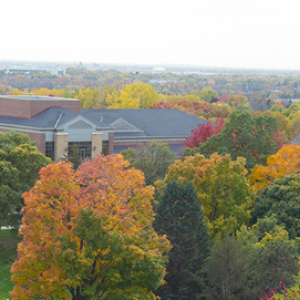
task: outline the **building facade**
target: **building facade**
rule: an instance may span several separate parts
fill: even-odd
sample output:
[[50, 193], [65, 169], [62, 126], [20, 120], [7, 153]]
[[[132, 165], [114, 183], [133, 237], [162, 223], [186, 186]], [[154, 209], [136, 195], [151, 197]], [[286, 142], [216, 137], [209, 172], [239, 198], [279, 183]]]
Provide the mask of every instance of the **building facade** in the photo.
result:
[[154, 141], [160, 141], [165, 142], [179, 155], [184, 145], [185, 138], [190, 136], [192, 130], [205, 121], [199, 118], [177, 110], [143, 109], [80, 109], [80, 103], [79, 99], [38, 96], [2, 96], [0, 98], [0, 131], [5, 132], [13, 130], [25, 133], [34, 141], [41, 152], [55, 161], [69, 154], [70, 148], [75, 144], [77, 145], [81, 156], [92, 158], [104, 152], [109, 154], [118, 153], [125, 149]]

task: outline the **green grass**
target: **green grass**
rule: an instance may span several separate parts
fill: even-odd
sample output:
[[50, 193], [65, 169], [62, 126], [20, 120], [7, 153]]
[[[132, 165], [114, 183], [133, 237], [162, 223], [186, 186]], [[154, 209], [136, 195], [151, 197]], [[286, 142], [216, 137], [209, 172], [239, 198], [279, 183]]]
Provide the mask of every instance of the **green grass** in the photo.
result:
[[16, 248], [17, 250], [17, 245], [21, 238], [19, 237], [16, 229], [2, 229], [0, 232], [0, 300], [12, 299], [9, 294], [13, 287], [13, 283], [11, 282], [11, 278], [10, 269], [13, 261], [16, 259], [17, 255]]

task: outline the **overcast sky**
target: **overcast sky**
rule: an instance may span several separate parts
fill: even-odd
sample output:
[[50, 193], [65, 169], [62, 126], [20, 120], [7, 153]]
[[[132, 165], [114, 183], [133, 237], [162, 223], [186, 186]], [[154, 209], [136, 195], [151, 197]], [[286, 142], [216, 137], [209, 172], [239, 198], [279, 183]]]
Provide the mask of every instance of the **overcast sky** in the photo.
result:
[[300, 0], [294, 0], [160, 0], [4, 0], [0, 0], [0, 60], [66, 61], [73, 62], [122, 63], [139, 64], [188, 64], [204, 66], [211, 66], [300, 69]]

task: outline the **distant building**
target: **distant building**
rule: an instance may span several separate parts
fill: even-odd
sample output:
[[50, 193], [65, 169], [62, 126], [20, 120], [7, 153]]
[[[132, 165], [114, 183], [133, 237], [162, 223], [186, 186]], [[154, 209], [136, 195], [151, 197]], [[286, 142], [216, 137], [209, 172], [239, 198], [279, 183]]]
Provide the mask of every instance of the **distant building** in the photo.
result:
[[165, 68], [159, 67], [155, 67], [154, 69], [153, 67], [153, 72], [165, 72], [166, 71]]
[[28, 74], [33, 73], [48, 72], [54, 75], [61, 74], [59, 75], [65, 76], [66, 73], [65, 68], [61, 67], [54, 67], [44, 68], [40, 68], [34, 67], [36, 68], [20, 67], [12, 67], [10, 68], [6, 68], [5, 71], [7, 73], [21, 73]]
[[205, 121], [195, 116], [187, 114], [178, 110], [158, 109], [80, 109], [80, 103], [79, 99], [37, 96], [8, 96], [0, 95], [0, 131], [5, 132], [14, 130], [28, 134], [33, 141], [35, 141], [39, 150], [56, 161], [62, 157], [68, 155], [71, 146], [77, 143], [81, 156], [92, 158], [102, 153], [104, 146], [108, 153], [118, 153], [129, 147], [135, 147], [142, 144], [154, 141], [162, 141], [167, 143], [178, 155], [184, 145], [185, 138], [190, 136], [192, 130]]

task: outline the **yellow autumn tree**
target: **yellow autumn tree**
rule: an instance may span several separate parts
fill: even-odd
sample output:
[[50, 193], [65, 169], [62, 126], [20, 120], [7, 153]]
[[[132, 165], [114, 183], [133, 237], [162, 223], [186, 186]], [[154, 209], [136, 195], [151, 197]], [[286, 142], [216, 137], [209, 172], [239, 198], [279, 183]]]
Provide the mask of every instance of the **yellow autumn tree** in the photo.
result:
[[185, 185], [189, 180], [193, 183], [198, 194], [198, 200], [201, 202], [208, 228], [208, 232], [214, 237], [221, 237], [226, 235], [226, 233], [234, 234], [243, 224], [247, 224], [250, 218], [250, 211], [254, 202], [254, 193], [250, 187], [246, 177], [247, 171], [245, 168], [246, 159], [242, 157], [238, 157], [236, 161], [232, 161], [230, 155], [220, 156], [215, 153], [207, 160], [203, 155], [187, 156], [183, 161], [179, 160], [169, 167], [169, 171], [164, 181], [157, 181], [156, 186], [159, 192], [163, 192], [165, 185], [169, 182], [174, 180]]
[[300, 146], [296, 145], [289, 145], [282, 148], [274, 155], [269, 156], [267, 159], [267, 166], [256, 165], [249, 176], [249, 180], [250, 184], [255, 190], [257, 192], [265, 187], [270, 185], [274, 180], [292, 174], [298, 174], [300, 171]]
[[148, 84], [144, 83], [134, 83], [128, 85], [117, 93], [115, 93], [108, 95], [106, 101], [110, 105], [106, 108], [122, 108], [129, 109], [148, 108], [155, 104], [160, 100], [159, 95], [155, 91], [154, 87]]
[[238, 94], [236, 95], [232, 95], [228, 100], [228, 104], [233, 107], [242, 106], [248, 106], [248, 102], [247, 97], [243, 95]]

